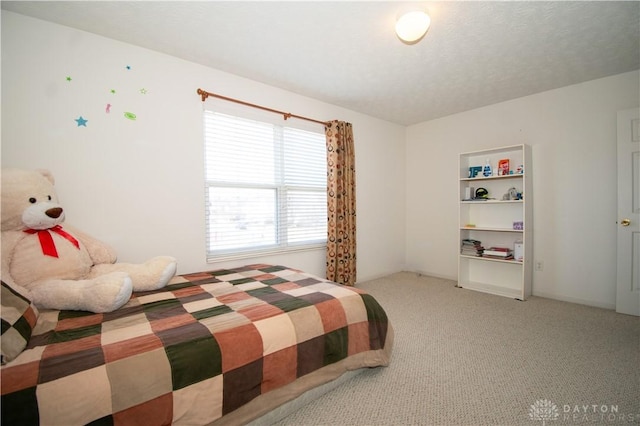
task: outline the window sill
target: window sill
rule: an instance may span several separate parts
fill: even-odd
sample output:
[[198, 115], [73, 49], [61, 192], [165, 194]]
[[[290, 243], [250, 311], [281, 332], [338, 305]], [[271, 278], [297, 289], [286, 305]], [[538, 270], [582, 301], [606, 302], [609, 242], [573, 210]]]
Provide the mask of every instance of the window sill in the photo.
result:
[[257, 258], [280, 255], [281, 256], [289, 254], [311, 251], [326, 251], [326, 243], [319, 245], [309, 245], [292, 248], [282, 249], [274, 249], [259, 251], [215, 255], [207, 254], [207, 263], [210, 264], [227, 261], [251, 258]]

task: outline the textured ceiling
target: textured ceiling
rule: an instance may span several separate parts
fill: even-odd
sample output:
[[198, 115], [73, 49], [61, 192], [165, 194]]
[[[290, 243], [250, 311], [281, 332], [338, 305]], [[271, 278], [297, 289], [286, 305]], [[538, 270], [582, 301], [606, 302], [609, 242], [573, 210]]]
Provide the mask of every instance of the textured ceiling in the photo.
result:
[[[403, 125], [408, 125], [555, 88], [634, 70], [640, 69], [640, 1], [573, 2], [567, 1], [434, 2], [330, 1], [270, 2], [221, 1], [55, 2], [2, 1], [2, 9], [58, 23], [175, 56]], [[394, 34], [393, 27], [399, 13], [416, 8], [428, 9], [433, 23], [424, 39], [413, 45], [404, 45]]]

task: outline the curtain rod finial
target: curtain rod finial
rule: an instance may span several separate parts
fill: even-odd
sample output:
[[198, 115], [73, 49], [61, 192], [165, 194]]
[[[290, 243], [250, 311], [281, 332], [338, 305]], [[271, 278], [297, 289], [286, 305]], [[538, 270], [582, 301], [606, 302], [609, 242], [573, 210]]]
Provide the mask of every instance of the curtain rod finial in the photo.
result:
[[208, 98], [209, 94], [209, 93], [199, 88], [198, 87], [197, 92], [200, 96], [201, 95], [202, 102], [203, 102]]

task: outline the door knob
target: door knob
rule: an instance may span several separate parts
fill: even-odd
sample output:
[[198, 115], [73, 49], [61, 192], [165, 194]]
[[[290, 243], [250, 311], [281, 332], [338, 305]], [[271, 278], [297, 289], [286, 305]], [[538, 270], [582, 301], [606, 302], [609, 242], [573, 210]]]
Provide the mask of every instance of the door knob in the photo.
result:
[[630, 225], [631, 221], [630, 219], [625, 218], [620, 221], [620, 224], [625, 227]]

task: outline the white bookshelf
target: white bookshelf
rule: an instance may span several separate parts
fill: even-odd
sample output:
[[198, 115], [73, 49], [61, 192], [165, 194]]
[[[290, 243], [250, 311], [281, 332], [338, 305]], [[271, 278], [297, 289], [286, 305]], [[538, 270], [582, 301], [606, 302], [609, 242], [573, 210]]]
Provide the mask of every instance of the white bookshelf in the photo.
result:
[[[486, 150], [463, 153], [459, 155], [459, 246], [466, 239], [479, 240], [485, 249], [492, 247], [505, 247], [514, 250], [515, 241], [522, 241], [522, 261], [500, 259], [459, 254], [458, 259], [458, 286], [475, 290], [523, 300], [531, 295], [533, 255], [532, 244], [532, 211], [533, 207], [531, 177], [531, 148], [523, 144]], [[484, 167], [488, 159], [493, 171], [497, 169], [499, 160], [508, 159], [512, 174], [484, 176], [481, 171], [477, 177], [470, 177], [470, 167], [476, 166]], [[464, 197], [469, 193], [473, 196], [477, 188], [485, 188], [488, 192], [488, 200], [468, 200]], [[522, 194], [522, 199], [513, 199], [503, 200], [503, 195], [512, 187]], [[514, 229], [514, 222], [522, 222], [522, 229]], [[519, 166], [523, 167], [523, 171], [517, 172]]]

